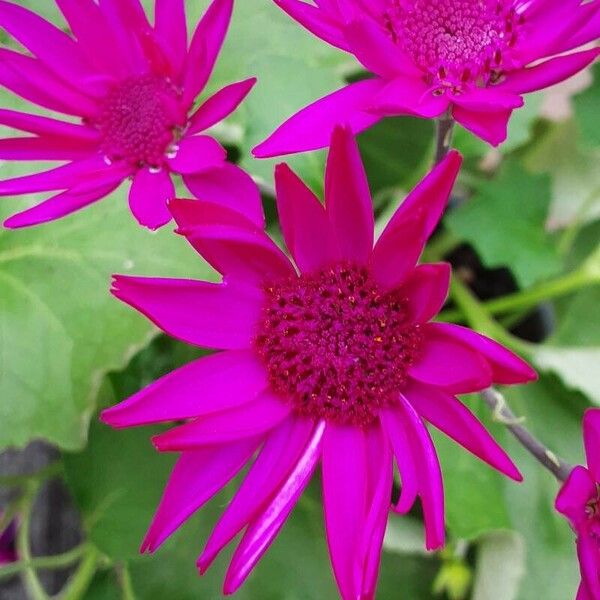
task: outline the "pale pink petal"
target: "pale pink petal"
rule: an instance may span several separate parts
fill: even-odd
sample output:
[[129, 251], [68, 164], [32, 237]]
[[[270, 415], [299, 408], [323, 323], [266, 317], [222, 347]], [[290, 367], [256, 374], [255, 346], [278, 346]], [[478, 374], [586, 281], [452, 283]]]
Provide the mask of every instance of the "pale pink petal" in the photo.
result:
[[82, 117], [89, 117], [97, 114], [98, 108], [97, 103], [80, 88], [73, 87], [54, 76], [41, 61], [4, 48], [0, 48], [0, 84], [27, 100], [49, 109]]
[[380, 25], [371, 19], [367, 18], [351, 22], [343, 30], [351, 51], [367, 70], [387, 79], [392, 79], [398, 75], [405, 74], [417, 77], [423, 76], [421, 70], [417, 67], [412, 59], [402, 52], [399, 45], [393, 42], [390, 36], [382, 29]]
[[251, 523], [234, 554], [225, 579], [224, 594], [232, 594], [239, 588], [277, 535], [306, 486], [309, 482], [321, 453], [322, 440], [325, 427], [324, 422], [319, 422], [316, 426], [312, 435], [296, 465], [277, 494], [272, 499], [260, 515]]
[[169, 53], [172, 58], [174, 72], [179, 73], [183, 67], [187, 51], [187, 31], [185, 7], [185, 0], [155, 0], [155, 29], [157, 37], [160, 40], [165, 51]]
[[292, 416], [272, 432], [267, 439], [257, 458], [237, 492], [215, 527], [197, 563], [200, 572], [204, 573], [222, 549], [227, 544], [266, 507], [267, 503], [276, 495], [301, 458], [314, 432], [315, 426], [311, 420], [299, 418]]
[[571, 472], [562, 486], [555, 500], [555, 507], [557, 511], [569, 519], [576, 528], [586, 524], [588, 517], [586, 510], [588, 503], [597, 496], [597, 486], [596, 482], [592, 477], [589, 471], [584, 466], [576, 466]]
[[183, 453], [174, 468], [158, 508], [141, 547], [141, 552], [153, 552], [186, 520], [225, 486], [238, 472], [251, 457], [261, 442], [259, 438], [241, 440], [223, 447], [212, 447]]
[[278, 5], [296, 21], [301, 24], [308, 30], [318, 37], [334, 46], [344, 50], [349, 50], [348, 45], [342, 31], [335, 21], [327, 16], [324, 12], [302, 0], [274, 0]]
[[213, 0], [211, 4], [197, 26], [191, 42], [185, 65], [184, 88], [182, 101], [184, 105], [191, 105], [199, 93], [204, 87], [210, 76], [224, 40], [231, 18], [233, 7], [233, 0]]
[[366, 263], [373, 247], [374, 225], [373, 205], [365, 170], [361, 159], [356, 141], [349, 128], [337, 127], [334, 131], [328, 156], [325, 177], [325, 200], [326, 210], [333, 229], [342, 258], [360, 263]]
[[474, 111], [458, 105], [453, 105], [452, 114], [458, 123], [476, 135], [494, 146], [497, 146], [506, 140], [508, 123], [512, 114], [512, 110], [485, 111]]
[[339, 251], [331, 223], [323, 206], [315, 195], [286, 164], [279, 164], [275, 170], [275, 181], [277, 204], [280, 224], [286, 244], [296, 263], [301, 272], [308, 272], [317, 270], [333, 262], [339, 258]]
[[[445, 541], [444, 518], [444, 496], [441, 470], [435, 449], [429, 433], [419, 416], [406, 399], [400, 394], [398, 406], [393, 409], [385, 409], [380, 412], [380, 418], [383, 426], [389, 437], [400, 469], [409, 460], [414, 461], [408, 475], [417, 478], [418, 493], [421, 499], [424, 514], [427, 549], [432, 550], [442, 547]], [[410, 450], [410, 458], [404, 457], [400, 454], [408, 446]]]
[[95, 153], [97, 143], [93, 141], [71, 139], [67, 137], [13, 137], [0, 139], [0, 160], [18, 160], [33, 161], [37, 160], [60, 161], [70, 161], [87, 158]]
[[66, 138], [83, 142], [96, 143], [100, 140], [100, 133], [94, 128], [58, 120], [42, 116], [4, 109], [0, 109], [0, 124], [16, 129], [43, 136]]
[[23, 46], [42, 61], [58, 75], [64, 78], [68, 81], [81, 80], [90, 75], [90, 70], [76, 42], [66, 34], [38, 15], [17, 4], [1, 0], [0, 5], [0, 27], [12, 36]]
[[175, 172], [188, 175], [222, 166], [227, 157], [225, 149], [212, 137], [203, 135], [196, 135], [192, 136], [186, 136], [179, 141], [173, 156], [169, 156], [167, 160], [170, 168]]
[[257, 395], [254, 399], [228, 410], [202, 416], [184, 425], [169, 430], [152, 438], [154, 446], [161, 452], [177, 452], [212, 445], [226, 445], [241, 439], [252, 438], [266, 433], [276, 427], [290, 415], [291, 405], [269, 391], [265, 390]]
[[253, 153], [258, 159], [312, 150], [329, 146], [334, 128], [339, 124], [349, 126], [355, 135], [379, 121], [381, 117], [367, 112], [367, 108], [375, 94], [380, 90], [383, 84], [379, 79], [372, 79], [351, 84], [317, 101], [301, 110], [285, 122], [266, 140], [253, 149]]
[[445, 158], [428, 173], [408, 195], [393, 215], [382, 236], [390, 232], [404, 221], [411, 221], [416, 218], [425, 217], [425, 237], [429, 239], [444, 213], [454, 185], [459, 174], [462, 163], [462, 156], [457, 151], [451, 151]]
[[420, 215], [411, 220], [403, 220], [397, 223], [392, 227], [388, 226], [384, 231], [375, 245], [370, 258], [370, 270], [377, 281], [384, 289], [391, 289], [400, 286], [412, 272], [424, 248], [427, 239], [426, 234], [426, 215]]
[[360, 428], [328, 424], [324, 435], [322, 464], [323, 498], [327, 539], [334, 573], [343, 600], [353, 600], [361, 597], [362, 575], [359, 553], [364, 532], [365, 516], [369, 507], [367, 495], [370, 466], [367, 461], [365, 432]]
[[455, 397], [447, 392], [435, 387], [412, 382], [403, 390], [403, 394], [420, 416], [429, 422], [477, 457], [499, 471], [517, 481], [522, 481], [522, 477], [517, 468], [506, 453], [496, 442], [477, 418]]
[[257, 80], [256, 78], [251, 78], [227, 86], [218, 91], [204, 102], [190, 118], [189, 126], [187, 132], [188, 135], [194, 134], [204, 130], [214, 125], [222, 120], [234, 111], [247, 96], [255, 84]]
[[19, 228], [33, 226], [63, 217], [107, 196], [119, 186], [126, 175], [122, 170], [115, 168], [106, 170], [101, 176], [91, 177], [86, 181], [84, 180], [70, 189], [42, 202], [35, 206], [12, 216], [3, 223], [6, 228]]
[[264, 214], [259, 189], [250, 176], [238, 166], [225, 162], [221, 167], [215, 168], [191, 175], [184, 175], [184, 182], [190, 192], [199, 199], [221, 204], [237, 211], [249, 219], [259, 227], [264, 227]]
[[154, 170], [146, 167], [139, 170], [135, 176], [129, 192], [129, 205], [132, 212], [139, 224], [153, 230], [160, 228], [171, 220], [171, 214], [168, 209], [167, 203], [175, 196], [175, 188], [170, 175], [166, 169]]
[[600, 47], [589, 50], [551, 59], [541, 64], [525, 69], [510, 72], [507, 76], [505, 81], [497, 86], [497, 89], [522, 94], [537, 91], [554, 85], [569, 78], [589, 65], [600, 53]]
[[227, 410], [252, 400], [268, 386], [265, 368], [250, 350], [220, 352], [196, 360], [164, 376], [124, 401], [103, 411], [100, 420], [117, 429], [191, 418]]
[[194, 227], [188, 230], [181, 231], [193, 246], [210, 265], [227, 279], [233, 278], [248, 282], [252, 282], [258, 285], [282, 278], [288, 278], [296, 273], [289, 259], [262, 229], [257, 228], [253, 225], [247, 227], [217, 224], [208, 224]]
[[588, 467], [593, 477], [600, 482], [600, 409], [589, 409], [585, 412], [583, 424], [583, 435]]
[[537, 374], [528, 363], [508, 349], [491, 339], [465, 327], [452, 324], [438, 323], [434, 325], [436, 330], [477, 352], [483, 356], [490, 366], [494, 383], [507, 385], [537, 380]]
[[441, 310], [447, 299], [451, 275], [451, 267], [448, 263], [420, 264], [408, 275], [398, 292], [406, 301], [409, 321], [416, 323], [426, 323], [436, 315]]
[[221, 284], [216, 284], [193, 280], [134, 277], [115, 275], [111, 292], [119, 299], [135, 308], [171, 336], [191, 344], [216, 349], [244, 349], [250, 347], [254, 338], [257, 323], [260, 318], [264, 297], [262, 291], [253, 286], [246, 286], [232, 282]]
[[453, 393], [469, 393], [482, 390], [490, 386], [493, 381], [492, 370], [485, 358], [478, 350], [469, 346], [452, 336], [438, 323], [431, 323], [421, 326], [423, 337], [423, 345], [420, 356], [410, 368], [409, 372], [411, 377], [423, 383], [441, 387]]

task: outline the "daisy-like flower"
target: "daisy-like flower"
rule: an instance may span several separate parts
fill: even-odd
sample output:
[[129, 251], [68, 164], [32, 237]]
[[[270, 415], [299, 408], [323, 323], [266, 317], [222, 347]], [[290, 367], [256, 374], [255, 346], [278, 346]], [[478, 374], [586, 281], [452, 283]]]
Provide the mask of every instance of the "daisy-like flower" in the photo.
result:
[[110, 194], [126, 179], [133, 178], [128, 198], [132, 213], [141, 224], [155, 230], [172, 219], [166, 204], [175, 194], [171, 174], [180, 174], [191, 194], [212, 199], [241, 211], [258, 225], [263, 225], [259, 192], [249, 176], [236, 166], [227, 162], [224, 147], [204, 132], [236, 109], [256, 81], [251, 78], [222, 88], [194, 111], [195, 100], [208, 82], [231, 19], [233, 0], [214, 0], [198, 25], [188, 47], [184, 0], [155, 0], [155, 22], [151, 26], [138, 0], [56, 0], [72, 34], [67, 34], [20, 5], [2, 0], [0, 4], [0, 25], [31, 54], [0, 48], [0, 85], [40, 107], [77, 118], [77, 122], [1, 109], [0, 124], [29, 134], [0, 140], [0, 160], [54, 160], [67, 162], [51, 170], [0, 182], [1, 197], [38, 192], [59, 192], [47, 200], [6, 220], [5, 226], [15, 228], [29, 226], [63, 217]]
[[354, 55], [376, 77], [352, 84], [321, 99], [293, 116], [253, 151], [258, 158], [325, 147], [335, 123], [350, 124], [356, 134], [386, 116], [414, 115], [430, 119], [448, 114], [479, 137], [496, 146], [506, 139], [508, 122], [513, 110], [523, 105], [522, 95], [545, 88], [566, 79], [587, 66], [598, 54], [598, 48], [559, 56], [600, 37], [600, 0], [393, 0], [315, 0], [314, 4], [300, 0], [275, 0], [286, 12], [320, 38]]
[[240, 586], [279, 531], [317, 466], [321, 463], [326, 531], [335, 577], [344, 600], [374, 598], [383, 535], [391, 502], [394, 455], [402, 477], [402, 494], [395, 510], [405, 514], [420, 495], [425, 515], [427, 548], [438, 548], [445, 542], [442, 478], [436, 453], [424, 421], [430, 422], [487, 463], [517, 481], [521, 478], [514, 464], [455, 394], [477, 391], [495, 383], [512, 384], [532, 380], [536, 375], [525, 362], [492, 340], [459, 326], [430, 322], [446, 300], [450, 275], [448, 264], [415, 264], [442, 213], [462, 162], [458, 154], [453, 152], [410, 193], [375, 245], [372, 200], [356, 144], [349, 129], [335, 129], [325, 179], [325, 207], [285, 164], [276, 169], [277, 206], [284, 238], [293, 263], [264, 232], [236, 213], [207, 202], [176, 200], [170, 205], [181, 233], [224, 278], [222, 283], [115, 276], [113, 295], [140, 311], [167, 333], [189, 343], [222, 351], [183, 367], [102, 414], [103, 421], [117, 428], [174, 420], [188, 422], [153, 438], [159, 451], [182, 452], [142, 547], [151, 552], [255, 457], [243, 483], [216, 526], [197, 564], [203, 573], [226, 544], [245, 529], [227, 572], [224, 591], [231, 594]]
[[[17, 527], [16, 520], [12, 520], [4, 531], [0, 532], [0, 565], [8, 564], [16, 561], [17, 557], [15, 545], [15, 540]], [[0, 517], [3, 515], [0, 511]]]
[[577, 550], [582, 578], [576, 600], [600, 600], [600, 409], [590, 409], [585, 414], [583, 424], [583, 437], [588, 467], [578, 466], [574, 468], [558, 494], [555, 505], [557, 510], [569, 520], [577, 535]]

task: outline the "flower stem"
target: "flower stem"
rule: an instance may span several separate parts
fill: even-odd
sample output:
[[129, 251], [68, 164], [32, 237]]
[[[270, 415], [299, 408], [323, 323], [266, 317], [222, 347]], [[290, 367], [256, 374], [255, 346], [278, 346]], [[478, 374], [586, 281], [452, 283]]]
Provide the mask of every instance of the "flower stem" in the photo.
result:
[[67, 586], [59, 596], [60, 600], [80, 600], [85, 597], [86, 592], [90, 585], [96, 573], [101, 556], [99, 551], [92, 545], [87, 545], [80, 564], [68, 583]]
[[500, 392], [493, 388], [489, 388], [480, 394], [485, 403], [492, 411], [495, 420], [503, 424], [530, 454], [556, 477], [560, 482], [564, 482], [572, 470], [573, 466], [564, 461], [546, 447], [525, 428], [521, 423], [521, 419], [517, 418], [508, 405], [505, 398]]
[[82, 557], [87, 548], [87, 544], [82, 544], [64, 553], [51, 556], [35, 557], [26, 560], [22, 560], [0, 567], [0, 580], [4, 579], [23, 572], [29, 569], [58, 569], [70, 566]]
[[451, 148], [452, 139], [455, 121], [448, 112], [436, 119], [436, 145], [435, 158], [434, 160], [436, 165], [444, 159], [449, 152]]

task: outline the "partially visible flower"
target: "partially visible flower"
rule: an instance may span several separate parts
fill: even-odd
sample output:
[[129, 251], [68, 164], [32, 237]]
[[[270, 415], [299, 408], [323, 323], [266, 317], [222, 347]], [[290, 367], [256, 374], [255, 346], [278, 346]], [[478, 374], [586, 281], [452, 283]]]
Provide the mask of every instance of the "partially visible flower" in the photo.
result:
[[431, 321], [445, 303], [451, 272], [448, 264], [415, 264], [442, 214], [462, 161], [454, 151], [408, 195], [375, 245], [372, 200], [356, 143], [348, 129], [334, 131], [325, 179], [325, 207], [285, 164], [276, 168], [277, 205], [283, 235], [294, 264], [261, 229], [236, 213], [207, 202], [176, 200], [171, 205], [180, 232], [223, 277], [223, 283], [115, 276], [113, 294], [138, 310], [169, 334], [194, 345], [223, 350], [173, 372], [122, 403], [103, 412], [102, 420], [117, 428], [175, 420], [188, 422], [153, 438], [158, 450], [182, 452], [142, 547], [151, 552], [257, 455], [239, 490], [218, 522], [197, 564], [203, 573], [227, 543], [245, 529], [226, 576], [225, 593], [237, 590], [278, 533], [317, 466], [321, 461], [326, 531], [334, 572], [343, 600], [374, 599], [383, 536], [390, 506], [394, 455], [402, 477], [402, 494], [395, 510], [405, 514], [420, 496], [424, 511], [428, 549], [444, 545], [444, 509], [441, 471], [425, 419], [487, 463], [517, 481], [520, 472], [483, 426], [454, 395], [477, 391], [496, 383], [511, 384], [533, 380], [536, 375], [525, 362], [495, 342], [463, 327]]
[[558, 494], [555, 505], [557, 510], [569, 520], [577, 535], [577, 550], [582, 578], [576, 600], [600, 600], [600, 409], [589, 409], [585, 414], [583, 424], [583, 435], [585, 451], [587, 459], [587, 467], [579, 466], [574, 468]]
[[[17, 526], [16, 520], [12, 520], [4, 530], [0, 532], [0, 565], [11, 563], [16, 561], [17, 557], [15, 545]], [[2, 517], [2, 513], [0, 511], [0, 518]]]
[[155, 23], [151, 26], [138, 0], [56, 0], [73, 35], [67, 34], [20, 5], [2, 0], [0, 4], [0, 25], [32, 54], [27, 55], [4, 48], [0, 49], [0, 85], [40, 107], [79, 118], [79, 123], [4, 109], [0, 110], [0, 124], [32, 135], [0, 139], [0, 159], [68, 161], [52, 170], [0, 182], [1, 197], [55, 190], [59, 194], [7, 220], [5, 225], [12, 228], [25, 227], [60, 218], [108, 195], [129, 177], [133, 178], [129, 194], [130, 209], [140, 224], [156, 230], [171, 219], [166, 202], [175, 196], [171, 173], [180, 174], [192, 194], [238, 209], [259, 226], [264, 220], [258, 190], [248, 175], [226, 160], [226, 151], [205, 131], [234, 111], [256, 82], [253, 78], [224, 87], [194, 111], [194, 101], [207, 84], [225, 36], [232, 13], [233, 0], [214, 0], [198, 25], [188, 47], [184, 0], [155, 0]]
[[600, 37], [600, 0], [342, 0], [315, 0], [315, 4], [301, 0], [274, 0], [291, 16], [320, 38], [354, 55], [376, 77], [352, 84], [321, 99], [293, 116], [253, 151], [258, 158], [310, 150], [326, 146], [335, 124], [349, 124], [357, 134], [385, 116], [410, 115], [432, 118], [448, 114], [476, 135], [495, 145], [505, 141], [508, 122], [513, 110], [523, 105], [522, 95], [548, 87], [568, 78], [590, 64], [600, 52], [597, 48], [559, 56]]

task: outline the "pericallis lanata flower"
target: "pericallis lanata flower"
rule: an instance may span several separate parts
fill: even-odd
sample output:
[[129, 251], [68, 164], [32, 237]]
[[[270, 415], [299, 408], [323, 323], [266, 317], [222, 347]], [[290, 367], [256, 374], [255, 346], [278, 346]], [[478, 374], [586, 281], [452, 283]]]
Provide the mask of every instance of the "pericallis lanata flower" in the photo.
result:
[[517, 481], [520, 472], [477, 419], [454, 395], [482, 390], [493, 383], [512, 384], [534, 380], [535, 372], [522, 360], [492, 340], [463, 327], [431, 321], [446, 301], [450, 276], [449, 264], [416, 264], [426, 242], [441, 217], [462, 161], [453, 151], [407, 197], [375, 244], [372, 200], [356, 143], [348, 129], [336, 129], [328, 158], [324, 205], [286, 165], [276, 167], [277, 206], [284, 239], [293, 261], [263, 231], [239, 213], [207, 201], [176, 200], [170, 203], [179, 231], [223, 277], [223, 283], [116, 276], [112, 293], [144, 314], [168, 334], [191, 344], [221, 350], [171, 373], [101, 415], [104, 421], [117, 428], [176, 420], [186, 422], [153, 438], [160, 451], [182, 452], [142, 547], [154, 552], [167, 537], [249, 463], [249, 471], [214, 530], [197, 563], [202, 573], [237, 534], [244, 530], [225, 579], [225, 593], [232, 593], [240, 586], [276, 536], [320, 462], [327, 538], [336, 580], [344, 600], [374, 599], [383, 537], [391, 503], [394, 457], [401, 473], [402, 491], [395, 511], [406, 513], [420, 496], [425, 516], [427, 548], [437, 548], [444, 544], [444, 508], [441, 470], [425, 421], [430, 422], [487, 463]]
[[256, 79], [249, 79], [224, 87], [195, 109], [195, 100], [207, 84], [225, 36], [233, 8], [233, 0], [214, 0], [197, 26], [189, 47], [184, 0], [155, 0], [155, 22], [151, 26], [138, 0], [56, 0], [73, 35], [67, 34], [29, 10], [10, 2], [0, 1], [0, 25], [32, 55], [0, 48], [0, 85], [40, 107], [79, 119], [75, 122], [0, 108], [0, 124], [31, 135], [0, 139], [0, 158], [7, 161], [22, 160], [67, 161], [51, 170], [0, 182], [0, 196], [7, 196], [52, 191], [60, 193], [43, 202], [8, 219], [4, 225], [13, 228], [29, 226], [60, 218], [109, 195], [125, 180], [132, 177], [128, 203], [139, 223], [154, 230], [172, 219], [166, 203], [176, 195], [171, 174], [180, 174], [191, 193], [239, 210], [260, 227], [264, 222], [258, 189], [246, 173], [227, 161], [226, 150], [204, 131], [230, 114], [250, 91]]
[[260, 158], [325, 147], [335, 124], [349, 124], [356, 134], [386, 116], [413, 115], [428, 118], [450, 116], [478, 136], [495, 145], [504, 141], [512, 112], [523, 105], [523, 94], [543, 89], [566, 79], [589, 65], [600, 52], [598, 48], [570, 52], [600, 37], [600, 0], [346, 0], [326, 0], [313, 3], [302, 0], [274, 0], [291, 16], [325, 41], [355, 55], [359, 62], [375, 76], [349, 85], [321, 99], [293, 116], [253, 151]]

